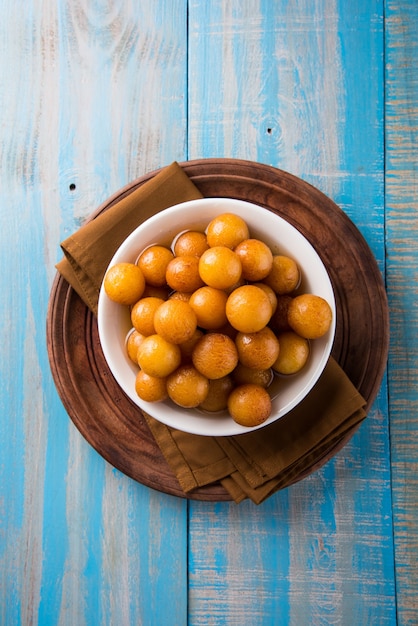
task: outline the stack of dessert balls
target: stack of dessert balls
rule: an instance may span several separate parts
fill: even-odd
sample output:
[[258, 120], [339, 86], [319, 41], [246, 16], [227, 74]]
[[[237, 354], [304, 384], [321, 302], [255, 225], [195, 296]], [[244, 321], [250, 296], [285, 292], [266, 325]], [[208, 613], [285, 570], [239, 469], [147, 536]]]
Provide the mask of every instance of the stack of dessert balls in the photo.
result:
[[282, 254], [275, 254], [265, 242], [251, 236], [247, 223], [236, 213], [222, 213], [210, 221], [204, 231], [185, 230], [177, 234], [169, 245], [156, 243], [139, 252], [136, 263], [118, 263], [109, 268], [104, 278], [104, 291], [111, 300], [129, 308], [132, 327], [126, 339], [127, 355], [138, 368], [135, 383], [136, 394], [145, 402], [162, 402], [168, 399], [184, 409], [198, 409], [214, 415], [225, 409], [238, 424], [249, 427], [258, 426], [267, 420], [272, 410], [269, 388], [274, 376], [296, 376], [309, 360], [310, 342], [326, 334], [332, 323], [332, 311], [328, 302], [318, 295], [299, 292], [301, 273], [296, 259]]

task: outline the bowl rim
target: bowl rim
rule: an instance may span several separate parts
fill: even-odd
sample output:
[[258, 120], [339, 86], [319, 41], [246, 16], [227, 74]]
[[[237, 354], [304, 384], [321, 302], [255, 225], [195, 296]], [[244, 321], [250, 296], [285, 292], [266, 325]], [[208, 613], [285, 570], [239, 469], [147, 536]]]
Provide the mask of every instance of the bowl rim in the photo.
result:
[[[336, 324], [336, 307], [334, 291], [327, 269], [315, 248], [299, 229], [275, 212], [259, 204], [238, 199], [221, 197], [205, 197], [176, 204], [160, 211], [145, 220], [140, 224], [127, 236], [114, 253], [105, 271], [104, 276], [110, 267], [121, 260], [127, 260], [127, 254], [142, 233], [164, 223], [165, 218], [183, 214], [186, 210], [208, 207], [213, 211], [217, 205], [222, 206], [222, 212], [245, 209], [261, 217], [268, 215], [276, 224], [280, 224], [300, 242], [321, 270], [324, 290], [333, 313], [331, 326], [325, 337], [314, 341], [324, 344], [323, 351], [307, 381], [293, 399], [266, 420], [263, 424], [250, 428], [241, 426], [228, 417], [226, 426], [219, 428], [220, 422], [217, 414], [205, 414], [197, 409], [184, 409], [175, 405], [169, 400], [159, 403], [151, 403], [143, 401], [137, 396], [133, 385], [128, 386], [121, 375], [107, 338], [106, 328], [110, 318], [108, 309], [124, 308], [110, 301], [104, 291], [103, 280], [100, 288], [97, 319], [99, 339], [107, 365], [119, 386], [138, 408], [167, 426], [193, 434], [209, 436], [231, 436], [249, 433], [267, 426], [282, 418], [300, 403], [314, 386], [322, 373], [330, 356], [335, 336]], [[187, 221], [187, 228], [193, 228], [194, 223], [201, 228], [203, 217], [199, 214], [194, 221]], [[177, 418], [179, 413], [195, 417], [179, 425]], [[174, 232], [165, 237], [166, 246], [174, 238]], [[137, 252], [135, 256], [130, 255], [129, 259], [134, 262], [141, 252], [136, 245]], [[161, 240], [157, 234], [157, 240], [161, 242], [166, 231], [160, 229]], [[131, 370], [135, 367], [132, 363], [128, 363]], [[203, 415], [206, 426], [202, 429]], [[251, 233], [255, 230], [255, 226], [250, 226]], [[277, 248], [282, 249], [284, 244], [280, 243]], [[201, 419], [195, 420], [197, 412]], [[124, 357], [129, 361], [125, 351]]]

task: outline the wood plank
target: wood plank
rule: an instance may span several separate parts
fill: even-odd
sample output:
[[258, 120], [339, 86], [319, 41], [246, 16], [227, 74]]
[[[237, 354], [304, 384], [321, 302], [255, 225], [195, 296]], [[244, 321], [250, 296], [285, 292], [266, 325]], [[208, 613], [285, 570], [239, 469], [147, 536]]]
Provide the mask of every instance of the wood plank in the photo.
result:
[[153, 3], [86, 3], [79, 0], [27, 0], [25, 7], [10, 0], [1, 0], [0, 74], [1, 78], [0, 185], [2, 211], [0, 301], [2, 337], [1, 366], [0, 537], [0, 623], [5, 624], [164, 624], [169, 614], [173, 624], [187, 622], [187, 507], [184, 501], [149, 490], [113, 470], [91, 449], [74, 428], [57, 397], [48, 365], [44, 331], [49, 291], [55, 271], [54, 264], [60, 257], [59, 242], [108, 196], [135, 177], [177, 159], [186, 159], [187, 1], [181, 0]]
[[[318, 186], [345, 210], [364, 235], [384, 272], [383, 52], [383, 8], [380, 2], [349, 3], [327, 0], [317, 2], [273, 3], [252, 0], [224, 2], [190, 1], [189, 106], [189, 158], [222, 156], [257, 160], [285, 169]], [[394, 624], [396, 620], [389, 463], [387, 390], [385, 381], [365, 424], [342, 452], [315, 475], [283, 492], [277, 494], [261, 506], [190, 503], [190, 617], [193, 624], [315, 623], [364, 624]]]
[[386, 5], [386, 138], [386, 211], [388, 292], [391, 314], [392, 337], [389, 361], [390, 382], [389, 395], [391, 418], [391, 449], [397, 592], [399, 624], [416, 624], [418, 613], [418, 568], [416, 556], [418, 552], [418, 467], [417, 454], [418, 440], [417, 394], [418, 368], [418, 316], [416, 304], [418, 277], [418, 255], [417, 240], [418, 218], [418, 76], [417, 72], [418, 54], [418, 40], [416, 26], [418, 19], [418, 4], [413, 0], [387, 0]]

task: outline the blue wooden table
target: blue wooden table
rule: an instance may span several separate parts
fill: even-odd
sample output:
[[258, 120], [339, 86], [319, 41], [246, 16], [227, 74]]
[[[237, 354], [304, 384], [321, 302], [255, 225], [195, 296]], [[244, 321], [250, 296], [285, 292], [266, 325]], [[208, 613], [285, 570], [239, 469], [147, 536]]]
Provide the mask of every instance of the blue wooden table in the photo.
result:
[[[78, 0], [0, 0], [0, 183], [1, 205], [0, 251], [1, 403], [0, 428], [0, 624], [92, 626], [304, 625], [383, 626], [418, 624], [418, 338], [417, 286], [418, 282], [418, 3], [414, 0], [144, 0], [121, 2]], [[211, 157], [248, 159], [284, 169], [315, 185], [341, 206], [367, 240], [386, 282], [391, 318], [391, 341], [387, 371], [368, 418], [345, 448], [316, 473], [262, 503], [200, 502], [166, 495], [137, 483], [109, 465], [81, 436], [62, 406], [51, 375], [46, 348], [45, 325], [49, 297], [62, 242], [108, 197], [133, 179], [172, 162]]]

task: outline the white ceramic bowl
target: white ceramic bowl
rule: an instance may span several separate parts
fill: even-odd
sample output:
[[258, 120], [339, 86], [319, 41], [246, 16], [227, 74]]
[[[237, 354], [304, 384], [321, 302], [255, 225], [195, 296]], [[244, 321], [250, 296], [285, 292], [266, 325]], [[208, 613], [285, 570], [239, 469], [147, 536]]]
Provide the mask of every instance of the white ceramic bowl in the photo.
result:
[[[335, 301], [332, 286], [326, 269], [314, 248], [298, 230], [276, 214], [257, 205], [239, 200], [220, 198], [207, 198], [199, 200], [186, 202], [162, 211], [147, 220], [132, 232], [119, 248], [112, 259], [109, 267], [119, 262], [135, 262], [143, 249], [151, 244], [160, 243], [168, 245], [179, 232], [188, 229], [204, 230], [211, 219], [225, 211], [239, 214], [248, 224], [251, 236], [265, 241], [273, 251], [293, 257], [300, 267], [302, 279], [298, 292], [316, 294], [326, 299], [333, 310], [333, 323], [326, 335], [311, 342], [311, 351], [309, 359], [302, 371], [295, 375], [286, 377], [276, 377], [270, 389], [272, 397], [272, 413], [266, 422], [255, 428], [261, 428], [279, 419], [300, 403], [316, 383], [324, 368], [331, 352], [335, 331]], [[191, 433], [209, 436], [227, 436], [250, 432], [256, 429], [243, 427], [234, 422], [227, 412], [212, 414], [195, 409], [184, 409], [169, 401], [158, 403], [143, 402], [135, 393], [135, 379], [137, 370], [126, 354], [126, 338], [131, 326], [128, 308], [112, 302], [106, 295], [102, 286], [99, 297], [98, 310], [98, 327], [100, 340], [106, 361], [117, 382], [132, 401], [149, 414], [166, 425]]]

